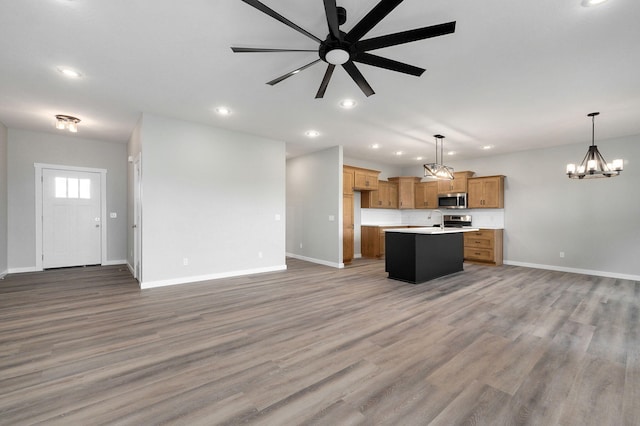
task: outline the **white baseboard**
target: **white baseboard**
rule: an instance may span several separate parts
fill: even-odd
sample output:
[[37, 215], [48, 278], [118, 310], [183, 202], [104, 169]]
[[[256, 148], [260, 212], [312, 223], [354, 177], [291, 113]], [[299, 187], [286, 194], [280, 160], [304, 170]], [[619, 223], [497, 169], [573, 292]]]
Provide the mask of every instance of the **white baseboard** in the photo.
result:
[[9, 271], [8, 273], [8, 270], [4, 270], [6, 271], [0, 272], [0, 279], [4, 279], [5, 276], [8, 275]]
[[281, 271], [287, 269], [286, 264], [272, 267], [260, 268], [247, 270], [233, 271], [221, 273], [187, 277], [183, 277], [165, 280], [142, 282], [140, 284], [140, 289], [147, 289], [173, 285], [186, 284], [232, 277], [257, 274], [261, 273]]
[[135, 271], [131, 264], [128, 261], [126, 264], [131, 274], [131, 275], [135, 277]]
[[128, 263], [127, 262], [126, 260], [111, 260], [102, 263], [102, 266], [120, 265], [124, 265]]
[[344, 263], [339, 263], [331, 262], [320, 259], [312, 258], [291, 253], [286, 253], [286, 256], [300, 260], [307, 261], [313, 263], [319, 264], [336, 268], [344, 268]]
[[517, 266], [548, 270], [580, 274], [604, 277], [636, 281], [640, 281], [640, 276], [637, 275], [623, 274], [611, 272], [573, 268], [552, 265], [538, 264], [523, 262], [505, 260], [503, 263], [506, 265]]
[[12, 268], [9, 268], [8, 272], [9, 274], [20, 273], [36, 272], [39, 270], [34, 266], [30, 267]]

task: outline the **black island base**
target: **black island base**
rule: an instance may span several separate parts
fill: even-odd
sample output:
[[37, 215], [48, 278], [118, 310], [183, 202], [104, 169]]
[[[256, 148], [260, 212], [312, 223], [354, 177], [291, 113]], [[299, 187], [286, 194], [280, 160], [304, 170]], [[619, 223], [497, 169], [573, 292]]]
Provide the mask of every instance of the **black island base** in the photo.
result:
[[385, 236], [385, 268], [389, 278], [416, 284], [425, 282], [439, 277], [458, 272], [463, 270], [463, 259], [464, 255], [463, 242], [463, 233], [425, 234], [396, 232], [386, 231]]

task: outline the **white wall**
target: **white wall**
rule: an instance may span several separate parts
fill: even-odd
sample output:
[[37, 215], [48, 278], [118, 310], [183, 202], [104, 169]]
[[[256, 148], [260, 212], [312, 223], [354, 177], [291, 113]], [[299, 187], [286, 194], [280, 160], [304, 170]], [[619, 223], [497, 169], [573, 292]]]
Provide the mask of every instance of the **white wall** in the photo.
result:
[[34, 163], [41, 163], [107, 169], [107, 212], [115, 212], [119, 216], [115, 219], [107, 218], [107, 262], [124, 263], [126, 256], [126, 169], [127, 161], [125, 144], [107, 142], [82, 138], [80, 134], [74, 135], [66, 133], [55, 134], [9, 129], [8, 134], [8, 212], [8, 266], [10, 272], [21, 272], [35, 269], [35, 174]]
[[[145, 113], [142, 118], [139, 137], [142, 150], [143, 195], [142, 200], [142, 252], [143, 288], [285, 269], [285, 143]], [[183, 259], [188, 259], [188, 265], [183, 264]]]
[[8, 132], [6, 127], [0, 122], [0, 277], [4, 277], [8, 272], [8, 220], [7, 216], [8, 212], [8, 174], [7, 170], [8, 166], [7, 156], [8, 152]]
[[[504, 244], [505, 263], [634, 279], [640, 279], [640, 201], [638, 186], [640, 179], [640, 135], [611, 140], [599, 141], [598, 146], [604, 157], [610, 161], [616, 158], [625, 158], [625, 169], [620, 176], [608, 179], [576, 180], [567, 178], [564, 172], [567, 164], [581, 161], [587, 150], [588, 143], [536, 150], [448, 163], [457, 170], [473, 170], [478, 176], [501, 174], [505, 175]], [[406, 171], [419, 176], [422, 172], [421, 167]], [[559, 256], [561, 251], [565, 253], [564, 259]]]
[[[342, 147], [337, 146], [328, 149], [287, 160], [286, 188], [287, 198], [287, 237], [286, 252], [290, 256], [335, 267], [341, 266], [342, 257]], [[334, 220], [329, 220], [329, 216], [333, 216]]]

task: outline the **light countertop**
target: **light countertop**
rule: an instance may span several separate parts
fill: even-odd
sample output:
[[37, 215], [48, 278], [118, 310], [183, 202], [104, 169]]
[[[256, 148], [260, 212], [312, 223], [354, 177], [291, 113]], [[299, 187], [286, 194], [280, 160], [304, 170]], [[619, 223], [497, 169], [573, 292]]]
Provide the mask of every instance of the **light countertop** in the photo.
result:
[[429, 227], [423, 227], [419, 228], [405, 228], [389, 229], [385, 229], [385, 232], [409, 233], [418, 234], [441, 234], [458, 233], [479, 231], [479, 228], [468, 227], [458, 228], [451, 227], [451, 228]]

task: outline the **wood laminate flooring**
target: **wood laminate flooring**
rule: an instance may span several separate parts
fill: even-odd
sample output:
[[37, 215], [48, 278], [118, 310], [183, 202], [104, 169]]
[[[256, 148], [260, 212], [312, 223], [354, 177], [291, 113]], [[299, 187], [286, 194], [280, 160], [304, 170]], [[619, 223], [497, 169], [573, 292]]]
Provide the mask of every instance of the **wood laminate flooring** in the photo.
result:
[[103, 424], [142, 425], [162, 424], [357, 425], [640, 425], [640, 286], [639, 282], [507, 266], [493, 267], [465, 264], [465, 271], [416, 286], [387, 279], [383, 261], [359, 261], [341, 270], [289, 259], [287, 271], [145, 290], [141, 291], [125, 267], [91, 267], [10, 275], [0, 282], [0, 424], [95, 425]]

